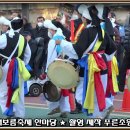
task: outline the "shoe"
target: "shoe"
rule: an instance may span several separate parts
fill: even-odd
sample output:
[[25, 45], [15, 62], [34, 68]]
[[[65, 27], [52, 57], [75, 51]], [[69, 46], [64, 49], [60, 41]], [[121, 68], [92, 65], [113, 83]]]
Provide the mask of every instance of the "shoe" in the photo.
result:
[[14, 118], [17, 119], [22, 119], [24, 118], [16, 117]]
[[28, 93], [29, 94], [25, 94], [25, 97], [30, 97], [32, 96]]
[[114, 108], [115, 107], [111, 106], [106, 110], [106, 114], [104, 118], [102, 119], [104, 119], [108, 118], [110, 114], [114, 109]]
[[58, 113], [60, 113], [61, 112], [59, 107], [52, 110], [52, 111], [48, 113], [48, 115], [52, 115]]
[[78, 110], [76, 109], [72, 111], [71, 110], [70, 114], [78, 114]]
[[60, 114], [60, 117], [63, 118], [67, 118], [67, 112], [64, 112]]
[[82, 110], [75, 109], [75, 110], [70, 112], [70, 114], [77, 114], [82, 113]]

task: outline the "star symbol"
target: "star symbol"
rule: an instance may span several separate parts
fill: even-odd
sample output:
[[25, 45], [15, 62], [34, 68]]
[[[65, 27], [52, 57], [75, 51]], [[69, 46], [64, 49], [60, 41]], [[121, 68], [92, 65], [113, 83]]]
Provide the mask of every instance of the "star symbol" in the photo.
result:
[[60, 120], [61, 127], [63, 124], [64, 126], [66, 122], [63, 120], [61, 122]]

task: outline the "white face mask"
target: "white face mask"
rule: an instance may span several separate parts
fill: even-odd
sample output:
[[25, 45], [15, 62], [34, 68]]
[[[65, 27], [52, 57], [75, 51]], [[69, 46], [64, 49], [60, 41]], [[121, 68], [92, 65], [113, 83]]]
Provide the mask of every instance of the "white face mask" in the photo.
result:
[[78, 19], [78, 15], [74, 14], [73, 14], [71, 18], [71, 20], [75, 20]]
[[111, 22], [114, 23], [115, 23], [115, 18], [111, 18]]
[[48, 37], [51, 38], [53, 37], [52, 33], [49, 31], [48, 32]]
[[37, 26], [38, 24], [38, 27], [42, 27], [43, 25], [43, 23], [42, 22], [38, 22]]

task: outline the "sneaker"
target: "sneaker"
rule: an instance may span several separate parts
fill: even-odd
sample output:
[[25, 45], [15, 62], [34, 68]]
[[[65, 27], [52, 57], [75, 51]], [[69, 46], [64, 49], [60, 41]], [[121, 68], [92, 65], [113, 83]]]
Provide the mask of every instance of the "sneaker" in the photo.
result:
[[52, 115], [58, 113], [60, 113], [61, 112], [59, 107], [56, 108], [52, 110], [52, 111], [48, 113], [48, 115]]
[[82, 113], [82, 110], [75, 109], [75, 110], [70, 112], [70, 114], [77, 114]]

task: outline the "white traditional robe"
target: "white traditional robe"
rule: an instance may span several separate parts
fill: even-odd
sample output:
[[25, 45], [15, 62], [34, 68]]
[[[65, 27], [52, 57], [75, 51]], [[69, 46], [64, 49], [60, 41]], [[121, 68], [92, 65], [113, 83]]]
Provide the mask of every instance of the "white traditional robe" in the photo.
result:
[[[8, 89], [7, 85], [6, 78], [8, 71], [9, 64], [7, 64], [3, 66], [4, 74], [5, 76], [3, 82], [0, 83], [0, 104], [3, 114], [7, 108], [6, 109], [7, 93]], [[24, 81], [25, 80], [21, 79], [21, 83], [20, 83], [21, 85], [19, 86], [23, 86], [21, 88], [21, 92], [19, 96], [20, 96], [19, 101], [17, 104], [14, 104], [14, 109], [15, 117], [17, 117], [24, 118], [25, 114], [24, 99]], [[24, 61], [25, 65], [28, 64], [31, 56], [31, 51], [29, 46], [28, 43], [25, 49], [24, 56]], [[0, 49], [4, 49], [6, 47], [7, 43], [7, 39], [5, 34], [2, 34], [0, 37]]]

